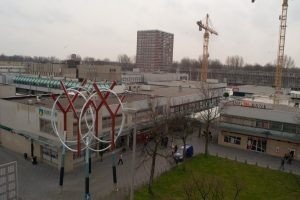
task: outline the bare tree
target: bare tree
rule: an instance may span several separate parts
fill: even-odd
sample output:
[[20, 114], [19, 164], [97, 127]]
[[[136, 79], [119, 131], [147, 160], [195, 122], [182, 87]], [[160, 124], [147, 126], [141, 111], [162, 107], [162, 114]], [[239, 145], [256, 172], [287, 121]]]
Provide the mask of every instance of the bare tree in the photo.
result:
[[223, 200], [225, 197], [224, 187], [224, 183], [219, 179], [217, 177], [211, 176], [205, 176], [200, 174], [196, 175], [192, 173], [191, 174], [191, 181], [190, 181], [186, 183], [185, 184], [184, 190], [187, 197], [187, 199], [191, 199], [214, 200]]
[[[187, 180], [184, 184], [183, 188], [185, 196], [187, 200], [194, 200], [198, 199], [205, 200], [221, 200], [225, 199], [225, 189], [224, 187], [225, 185], [222, 179], [219, 178], [214, 176], [210, 176], [202, 174], [195, 174], [191, 172], [191, 178]], [[245, 186], [241, 180], [239, 179], [235, 179], [234, 184], [234, 190], [235, 188], [233, 199], [236, 200]]]
[[244, 63], [243, 57], [236, 55], [234, 56], [228, 56], [226, 60], [226, 65], [230, 68], [237, 69], [235, 68], [243, 67]]
[[142, 155], [143, 159], [141, 162], [140, 166], [148, 160], [150, 159], [151, 160], [150, 175], [148, 185], [148, 193], [152, 195], [153, 195], [152, 185], [153, 185], [154, 176], [155, 172], [156, 160], [158, 156], [165, 158], [167, 158], [171, 156], [171, 154], [167, 151], [163, 151], [161, 144], [160, 146], [161, 143], [167, 136], [168, 131], [167, 126], [168, 118], [166, 110], [166, 107], [157, 99], [153, 97], [151, 97], [148, 102], [148, 105], [150, 112], [149, 111], [151, 127], [150, 130], [150, 140], [145, 143], [143, 151], [145, 155]]
[[186, 57], [182, 59], [180, 63], [180, 71], [183, 72], [188, 73], [191, 80], [198, 80], [199, 78], [199, 73], [201, 64], [201, 60], [191, 59]]
[[195, 120], [191, 118], [188, 114], [182, 113], [178, 113], [180, 114], [176, 114], [169, 119], [169, 127], [168, 125], [169, 130], [171, 133], [171, 135], [182, 140], [183, 146], [184, 147], [183, 152], [183, 160], [185, 160], [186, 156], [186, 142], [189, 136], [193, 134], [193, 127], [195, 124]]
[[123, 55], [119, 55], [118, 58], [119, 59], [117, 59], [121, 66], [123, 70], [130, 70], [132, 67], [132, 61], [130, 57], [125, 54], [121, 54]]
[[220, 97], [222, 95], [220, 90], [216, 88], [212, 88], [209, 84], [202, 84], [200, 90], [200, 95], [206, 100], [204, 108], [205, 108], [203, 111], [199, 112], [197, 116], [194, 117], [199, 120], [204, 126], [205, 147], [205, 155], [208, 155], [208, 144], [210, 137], [212, 137], [210, 130], [211, 126], [216, 120], [219, 117], [220, 109], [218, 105]]
[[103, 61], [106, 62], [110, 62], [110, 59], [108, 58], [104, 58]]
[[293, 59], [292, 60], [291, 56], [289, 56], [285, 55], [284, 57], [283, 64], [283, 68], [287, 69], [294, 68], [295, 68], [295, 63]]
[[84, 63], [89, 64], [96, 62], [94, 61], [96, 60], [92, 57], [85, 57], [83, 60]]

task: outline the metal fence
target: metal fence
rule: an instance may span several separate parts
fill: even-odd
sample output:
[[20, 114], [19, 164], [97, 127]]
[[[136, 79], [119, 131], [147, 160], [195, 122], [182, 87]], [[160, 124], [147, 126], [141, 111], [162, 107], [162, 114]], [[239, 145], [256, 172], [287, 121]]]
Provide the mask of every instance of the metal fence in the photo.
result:
[[17, 200], [18, 198], [18, 185], [17, 166], [17, 162], [15, 161], [16, 162], [12, 162], [0, 165], [0, 200]]

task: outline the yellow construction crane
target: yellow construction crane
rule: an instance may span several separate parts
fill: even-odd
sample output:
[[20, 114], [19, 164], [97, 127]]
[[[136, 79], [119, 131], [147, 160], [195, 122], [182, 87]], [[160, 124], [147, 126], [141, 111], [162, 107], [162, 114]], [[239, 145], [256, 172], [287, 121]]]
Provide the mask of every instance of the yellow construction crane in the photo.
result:
[[286, 35], [287, 11], [288, 5], [288, 0], [283, 0], [282, 8], [282, 12], [279, 18], [280, 20], [280, 26], [279, 45], [277, 59], [276, 65], [275, 84], [276, 92], [275, 96], [281, 93], [282, 81], [282, 71], [284, 59], [285, 37]]
[[204, 34], [203, 51], [203, 55], [201, 71], [200, 80], [204, 82], [208, 81], [207, 80], [208, 63], [208, 59], [209, 55], [208, 51], [209, 33], [212, 34], [218, 35], [218, 33], [210, 27], [209, 26], [209, 16], [207, 13], [206, 17], [205, 22], [203, 25], [202, 21], [198, 21], [197, 24], [199, 27], [200, 32], [203, 28], [205, 30]]
[[[280, 25], [279, 43], [279, 47], [278, 49], [276, 65], [275, 82], [275, 88], [274, 103], [278, 103], [278, 95], [282, 93], [281, 88], [282, 90], [282, 71], [284, 59], [284, 52], [285, 44], [286, 30], [287, 24], [286, 26], [287, 20], [287, 16], [288, 0], [283, 0], [282, 7], [282, 12], [280, 16], [279, 15]], [[256, 1], [254, 0], [252, 0], [252, 3]]]

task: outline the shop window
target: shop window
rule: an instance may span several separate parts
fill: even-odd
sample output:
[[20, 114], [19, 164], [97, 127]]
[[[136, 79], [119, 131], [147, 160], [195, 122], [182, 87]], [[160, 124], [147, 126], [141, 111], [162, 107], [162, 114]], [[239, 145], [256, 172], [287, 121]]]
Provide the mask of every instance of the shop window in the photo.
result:
[[285, 132], [292, 133], [296, 133], [296, 125], [290, 124], [283, 124], [283, 131]]
[[42, 146], [42, 153], [43, 159], [48, 161], [52, 163], [58, 163], [58, 152], [56, 148], [51, 148], [46, 146]]
[[269, 125], [270, 123], [270, 128], [271, 130], [282, 131], [282, 123], [276, 122], [270, 122]]
[[256, 127], [259, 128], [268, 129], [269, 127], [269, 125], [268, 121], [256, 120]]
[[297, 125], [296, 132], [298, 134], [300, 134], [300, 127], [298, 126]]
[[232, 136], [228, 135], [225, 135], [224, 138], [224, 142], [229, 143], [240, 145], [241, 139], [240, 137]]

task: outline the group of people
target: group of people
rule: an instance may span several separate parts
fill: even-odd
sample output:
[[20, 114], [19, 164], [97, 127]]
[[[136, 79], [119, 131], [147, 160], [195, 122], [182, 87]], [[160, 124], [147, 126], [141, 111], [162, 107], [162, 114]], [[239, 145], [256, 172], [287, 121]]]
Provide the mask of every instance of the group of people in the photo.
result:
[[281, 160], [281, 164], [279, 169], [282, 170], [284, 170], [285, 161], [286, 162], [289, 164], [291, 164], [292, 161], [294, 156], [294, 151], [290, 151], [290, 152], [285, 154], [283, 158]]

